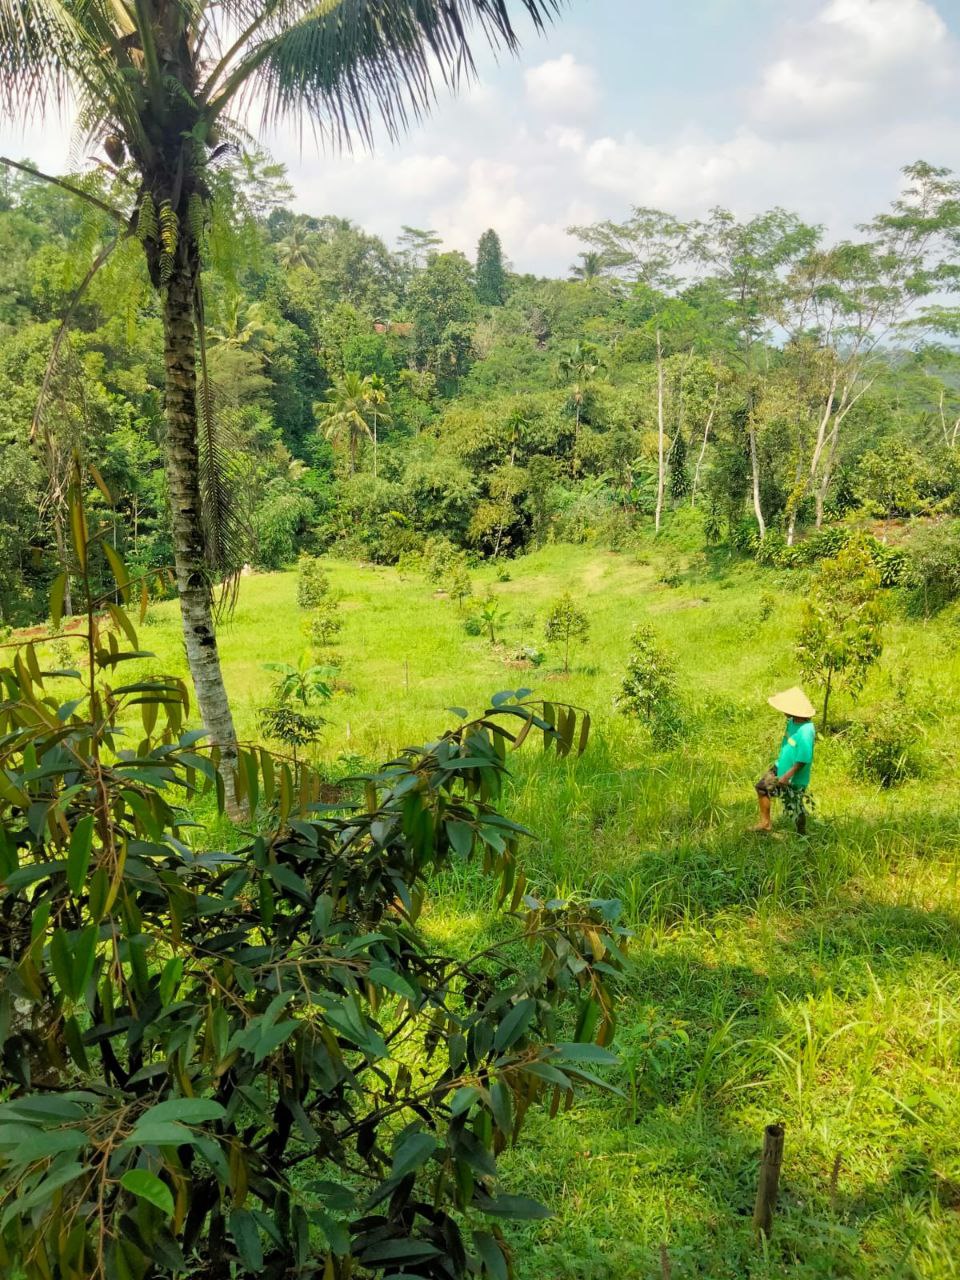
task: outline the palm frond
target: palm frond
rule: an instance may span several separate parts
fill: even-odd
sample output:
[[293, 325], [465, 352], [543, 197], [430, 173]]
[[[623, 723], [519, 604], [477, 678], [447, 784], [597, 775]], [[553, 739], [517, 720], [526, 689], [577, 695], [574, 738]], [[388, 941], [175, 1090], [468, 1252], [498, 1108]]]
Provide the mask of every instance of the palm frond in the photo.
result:
[[148, 152], [151, 145], [142, 127], [141, 112], [145, 89], [141, 73], [131, 56], [131, 51], [143, 43], [125, 6], [107, 0], [0, 0], [0, 116], [21, 121], [30, 117], [45, 118], [52, 110], [64, 117], [70, 108], [75, 112], [82, 132], [89, 141], [101, 135], [106, 128], [118, 127], [130, 141]]
[[[338, 145], [347, 144], [355, 133], [370, 143], [376, 119], [392, 138], [425, 112], [433, 101], [435, 76], [452, 87], [475, 70], [468, 36], [476, 28], [491, 47], [514, 51], [518, 44], [506, 0], [342, 0], [334, 6], [325, 0], [305, 6], [295, 0], [279, 0], [256, 19], [257, 29], [218, 89], [210, 85], [214, 113], [231, 106], [262, 102], [265, 123], [306, 116]], [[516, 0], [538, 29], [559, 9], [562, 0]]]

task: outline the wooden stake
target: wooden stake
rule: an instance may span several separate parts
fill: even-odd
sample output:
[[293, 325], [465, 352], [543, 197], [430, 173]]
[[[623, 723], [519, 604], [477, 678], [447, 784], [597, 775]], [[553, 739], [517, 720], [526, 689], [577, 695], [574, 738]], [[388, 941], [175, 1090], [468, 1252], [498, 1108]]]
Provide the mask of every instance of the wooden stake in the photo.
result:
[[777, 1198], [784, 1143], [784, 1126], [780, 1124], [772, 1124], [765, 1127], [757, 1195], [753, 1218], [754, 1227], [758, 1234], [762, 1233], [766, 1237], [770, 1236]]
[[842, 1155], [838, 1151], [834, 1161], [831, 1174], [829, 1188], [831, 1209], [835, 1210], [836, 1206], [838, 1187], [838, 1182], [842, 1161]]
[[660, 1263], [662, 1280], [671, 1280], [672, 1272], [666, 1244], [661, 1243], [659, 1247], [660, 1255]]

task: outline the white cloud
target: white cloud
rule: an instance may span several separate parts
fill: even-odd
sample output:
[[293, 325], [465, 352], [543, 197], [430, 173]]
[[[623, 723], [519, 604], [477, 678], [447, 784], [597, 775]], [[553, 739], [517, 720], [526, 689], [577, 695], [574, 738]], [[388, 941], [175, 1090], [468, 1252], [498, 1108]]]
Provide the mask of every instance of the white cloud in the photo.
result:
[[606, 137], [597, 139], [588, 147], [584, 159], [584, 171], [591, 185], [618, 193], [632, 204], [660, 206], [682, 213], [705, 210], [719, 201], [727, 200], [740, 182], [775, 164], [777, 147], [751, 131], [741, 131], [730, 139], [718, 142], [705, 136], [683, 137], [659, 144], [645, 143], [629, 133], [621, 139]]
[[812, 19], [789, 30], [783, 42], [790, 47], [766, 68], [751, 103], [752, 117], [766, 127], [787, 134], [815, 130], [836, 132], [850, 123], [871, 119], [875, 126], [904, 114], [913, 116], [941, 101], [958, 83], [958, 48], [940, 14], [929, 0], [828, 0]]
[[592, 68], [577, 61], [571, 53], [564, 53], [558, 58], [549, 60], [527, 70], [524, 77], [528, 101], [538, 110], [555, 118], [577, 118], [589, 115], [596, 107], [599, 97], [595, 74]]

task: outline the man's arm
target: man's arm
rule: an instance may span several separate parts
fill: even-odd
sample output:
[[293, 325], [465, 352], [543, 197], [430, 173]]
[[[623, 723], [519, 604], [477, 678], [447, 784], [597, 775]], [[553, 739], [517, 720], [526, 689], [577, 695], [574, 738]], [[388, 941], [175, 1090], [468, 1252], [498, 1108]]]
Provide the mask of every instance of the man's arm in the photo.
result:
[[788, 785], [794, 776], [804, 765], [804, 761], [798, 761], [791, 766], [786, 772], [778, 777], [777, 781], [779, 785]]

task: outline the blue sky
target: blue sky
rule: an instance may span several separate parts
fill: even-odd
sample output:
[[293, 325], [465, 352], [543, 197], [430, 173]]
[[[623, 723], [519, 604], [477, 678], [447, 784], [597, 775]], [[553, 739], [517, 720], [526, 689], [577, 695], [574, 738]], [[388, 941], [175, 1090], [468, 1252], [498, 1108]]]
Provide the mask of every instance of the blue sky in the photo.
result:
[[[781, 203], [843, 235], [895, 197], [900, 166], [920, 157], [960, 171], [960, 3], [956, 0], [568, 0], [562, 17], [543, 38], [522, 24], [523, 46], [518, 59], [479, 57], [479, 79], [453, 99], [442, 92], [433, 116], [396, 146], [380, 139], [373, 155], [327, 156], [289, 130], [267, 138], [274, 153], [288, 165], [300, 209], [348, 216], [392, 242], [402, 223], [435, 228], [449, 245], [472, 253], [480, 232], [493, 225], [517, 269], [562, 272], [579, 248], [565, 232], [570, 223], [625, 216], [633, 204], [652, 204], [689, 217], [720, 203], [744, 215]], [[66, 165], [67, 141], [58, 129], [17, 134], [3, 130], [0, 146], [60, 169]]]

